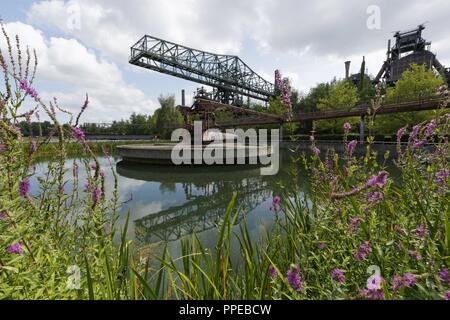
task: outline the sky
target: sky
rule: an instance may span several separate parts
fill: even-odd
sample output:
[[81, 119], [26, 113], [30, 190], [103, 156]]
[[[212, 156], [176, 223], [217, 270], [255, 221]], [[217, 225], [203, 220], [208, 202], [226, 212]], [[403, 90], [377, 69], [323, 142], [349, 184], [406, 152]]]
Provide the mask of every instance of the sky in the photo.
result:
[[[38, 58], [37, 79], [34, 86], [45, 102], [57, 97], [60, 107], [76, 113], [83, 105], [85, 94], [89, 94], [89, 106], [81, 122], [107, 122], [128, 118], [133, 112], [151, 114], [159, 107], [158, 99], [160, 95], [175, 94], [177, 104], [181, 103], [181, 90], [186, 89], [188, 103], [192, 102], [193, 93], [199, 84], [134, 66], [128, 63], [131, 46], [145, 34], [209, 52], [237, 55], [266, 80], [273, 82], [275, 68], [279, 69], [283, 76], [289, 77], [295, 89], [305, 94], [318, 83], [344, 77], [344, 61], [351, 60], [351, 73], [358, 73], [363, 55], [369, 74], [376, 75], [386, 57], [387, 41], [396, 31], [414, 28], [419, 24], [425, 23], [424, 38], [432, 42], [431, 49], [443, 65], [450, 66], [450, 24], [448, 20], [450, 1], [442, 0], [370, 0], [325, 0], [313, 1], [291, 0], [126, 0], [79, 0], [61, 1], [1, 0], [0, 15], [10, 36], [19, 35], [22, 45], [36, 50]], [[5, 53], [5, 40], [0, 36], [0, 47]]]

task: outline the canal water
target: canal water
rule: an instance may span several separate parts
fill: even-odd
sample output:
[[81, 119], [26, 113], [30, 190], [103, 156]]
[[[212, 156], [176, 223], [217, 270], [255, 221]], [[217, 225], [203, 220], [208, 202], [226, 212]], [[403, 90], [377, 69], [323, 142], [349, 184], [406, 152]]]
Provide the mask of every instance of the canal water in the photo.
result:
[[[270, 209], [273, 197], [280, 194], [280, 184], [290, 185], [292, 181], [289, 172], [299, 165], [292, 160], [293, 153], [287, 150], [282, 152], [279, 173], [273, 176], [262, 176], [258, 167], [237, 166], [185, 167], [144, 165], [124, 163], [120, 158], [111, 158], [113, 168], [117, 174], [120, 199], [122, 204], [119, 210], [119, 226], [123, 225], [128, 213], [130, 213], [128, 238], [133, 240], [138, 251], [143, 257], [154, 254], [160, 255], [166, 244], [173, 258], [181, 255], [181, 240], [195, 232], [206, 248], [215, 248], [218, 232], [216, 226], [221, 222], [234, 192], [238, 194], [237, 205], [243, 209], [236, 224], [242, 223], [245, 216], [251, 237], [256, 240], [270, 228], [275, 219], [274, 214]], [[45, 175], [47, 168], [47, 162], [41, 162], [35, 166], [35, 173], [31, 179], [31, 194], [37, 194], [39, 186], [37, 177]], [[112, 186], [113, 178], [108, 159], [100, 156], [99, 161], [105, 174], [107, 188]], [[72, 189], [71, 178], [73, 162], [78, 160], [74, 159], [66, 161], [68, 183], [65, 188]], [[86, 171], [79, 169], [79, 188], [83, 189], [86, 182]], [[301, 175], [298, 182], [302, 188], [307, 188], [307, 181]]]

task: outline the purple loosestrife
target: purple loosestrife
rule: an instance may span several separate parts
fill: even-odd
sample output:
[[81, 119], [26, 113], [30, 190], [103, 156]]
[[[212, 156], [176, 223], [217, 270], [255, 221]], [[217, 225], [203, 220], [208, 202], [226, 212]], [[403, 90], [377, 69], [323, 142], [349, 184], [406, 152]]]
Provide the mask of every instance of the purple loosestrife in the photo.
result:
[[412, 250], [409, 250], [408, 253], [409, 255], [418, 261], [419, 261], [423, 260], [423, 258], [421, 254], [420, 253], [420, 252]]
[[426, 127], [425, 132], [425, 136], [428, 138], [434, 135], [437, 127], [436, 121], [435, 120], [431, 120]]
[[345, 283], [346, 281], [346, 279], [344, 273], [341, 269], [337, 268], [335, 268], [331, 273], [331, 278], [336, 282], [341, 283]]
[[279, 196], [275, 196], [274, 198], [273, 196], [272, 206], [271, 204], [270, 211], [272, 211], [277, 212], [281, 210], [281, 198]]
[[415, 125], [412, 129], [409, 137], [408, 144], [409, 146], [413, 146], [416, 140], [418, 134], [420, 130], [420, 125]]
[[413, 148], [420, 148], [426, 145], [426, 141], [424, 140], [419, 140], [413, 144]]
[[73, 128], [72, 129], [73, 136], [78, 142], [83, 143], [85, 140], [85, 134], [80, 128], [76, 127], [75, 127]]
[[25, 79], [19, 81], [20, 85], [20, 89], [30, 96], [37, 102], [41, 101], [40, 100], [38, 94], [35, 89], [31, 88], [29, 85], [27, 80]]
[[405, 272], [402, 276], [394, 275], [393, 280], [391, 283], [392, 288], [396, 291], [401, 289], [404, 288], [408, 288], [416, 285], [416, 276], [412, 275], [411, 273]]
[[372, 249], [369, 241], [364, 241], [353, 254], [354, 258], [358, 261], [362, 261], [365, 260], [372, 251]]
[[346, 149], [347, 152], [349, 157], [352, 157], [354, 151], [356, 147], [358, 142], [356, 141], [358, 140], [353, 140], [351, 141], [347, 144]]
[[16, 254], [21, 255], [23, 254], [23, 250], [21, 245], [18, 241], [18, 243], [15, 243], [9, 246], [8, 245], [7, 252], [10, 254]]
[[448, 178], [449, 178], [450, 174], [450, 170], [448, 169], [440, 169], [436, 174], [435, 183], [440, 187], [442, 187], [446, 186]]
[[441, 281], [447, 285], [450, 285], [450, 273], [448, 269], [449, 268], [444, 268], [439, 272], [439, 276], [441, 280]]
[[351, 217], [349, 227], [350, 232], [356, 232], [359, 228], [361, 221], [362, 221], [361, 218], [354, 216], [356, 217]]
[[34, 140], [30, 142], [30, 149], [31, 153], [32, 153], [36, 152], [37, 148], [37, 142]]
[[405, 128], [403, 127], [398, 130], [396, 136], [397, 134], [397, 141], [400, 143], [403, 136], [405, 132]]
[[372, 300], [383, 300], [384, 298], [384, 292], [383, 290], [375, 289], [360, 289], [359, 292], [359, 296]]
[[299, 266], [295, 265], [291, 265], [289, 270], [287, 272], [287, 280], [289, 284], [295, 291], [300, 292], [303, 290], [303, 286], [300, 269]]
[[320, 155], [320, 149], [315, 146], [314, 146], [310, 149], [312, 149], [312, 151], [316, 157], [319, 157]]
[[290, 90], [286, 84], [282, 79], [282, 78], [281, 74], [279, 70], [275, 70], [275, 84], [279, 91], [280, 91], [282, 102], [286, 108], [289, 113], [292, 109], [291, 98], [292, 94]]
[[447, 291], [444, 295], [444, 299], [448, 301], [450, 300], [450, 291]]
[[318, 249], [322, 251], [323, 250], [328, 246], [324, 243], [322, 242], [321, 241], [318, 245]]
[[350, 131], [352, 127], [351, 127], [350, 123], [346, 122], [345, 122], [343, 126], [344, 131], [347, 133], [349, 132], [349, 129]]
[[278, 276], [278, 274], [276, 270], [273, 265], [270, 265], [268, 269], [270, 277], [273, 279], [276, 279]]
[[419, 226], [417, 226], [415, 230], [415, 236], [422, 239], [426, 237], [429, 233], [426, 228], [425, 226], [421, 225]]
[[0, 154], [4, 152], [6, 150], [6, 146], [4, 144], [0, 144]]
[[369, 192], [367, 195], [367, 201], [370, 203], [377, 203], [383, 200], [384, 196], [382, 192]]
[[26, 198], [29, 192], [30, 188], [30, 183], [28, 179], [26, 178], [22, 180], [19, 185], [19, 192], [21, 197]]
[[374, 275], [370, 277], [369, 277], [367, 281], [367, 289], [372, 290], [378, 290], [382, 289], [382, 286], [384, 282], [384, 279], [379, 275]]
[[7, 220], [8, 216], [7, 216], [6, 212], [0, 212], [0, 221], [4, 221]]
[[367, 182], [367, 186], [369, 187], [373, 187], [377, 186], [378, 188], [383, 189], [384, 188], [387, 181], [389, 174], [387, 171], [382, 171], [377, 175], [375, 177], [375, 175], [370, 178]]
[[93, 201], [96, 202], [98, 202], [100, 199], [102, 195], [102, 191], [100, 187], [98, 186], [93, 186], [89, 183], [88, 182], [85, 186], [86, 190], [91, 193]]

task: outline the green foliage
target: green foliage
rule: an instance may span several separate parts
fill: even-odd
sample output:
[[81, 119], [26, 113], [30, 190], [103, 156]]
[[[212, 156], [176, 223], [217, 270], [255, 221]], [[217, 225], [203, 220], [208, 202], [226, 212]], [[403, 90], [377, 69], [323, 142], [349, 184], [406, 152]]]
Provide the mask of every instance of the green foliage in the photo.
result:
[[[385, 100], [385, 104], [411, 101], [415, 101], [423, 99], [435, 98], [436, 94], [437, 88], [443, 84], [444, 82], [441, 76], [435, 74], [432, 70], [426, 69], [424, 65], [419, 65], [413, 64], [411, 68], [403, 73], [401, 79], [397, 81], [394, 87], [387, 88]], [[421, 122], [432, 119], [435, 115], [435, 111], [423, 111], [419, 112], [402, 113], [389, 115], [383, 115], [377, 116], [377, 120], [374, 127], [375, 132], [382, 133], [394, 133], [398, 129], [407, 125]]]
[[348, 110], [353, 108], [357, 103], [359, 99], [358, 94], [358, 89], [350, 81], [346, 80], [342, 80], [331, 84], [328, 96], [319, 100], [318, 107], [319, 110], [331, 110], [344, 109]]
[[158, 98], [161, 108], [157, 109], [154, 114], [152, 118], [152, 123], [154, 124], [155, 132], [158, 135], [163, 138], [169, 138], [172, 131], [172, 129], [165, 128], [166, 125], [178, 125], [183, 123], [183, 117], [179, 111], [175, 107], [175, 98], [173, 95], [165, 97], [161, 96]]
[[311, 89], [309, 93], [300, 101], [297, 112], [298, 111], [303, 112], [312, 112], [317, 111], [317, 107], [320, 101], [327, 98], [329, 96], [330, 90], [331, 85], [328, 83], [322, 83], [320, 84], [319, 84], [315, 87]]
[[282, 101], [280, 96], [276, 96], [269, 99], [269, 105], [267, 109], [267, 112], [273, 114], [279, 115], [283, 115], [286, 111], [286, 109]]
[[440, 75], [422, 65], [413, 64], [411, 67], [402, 74], [401, 79], [396, 82], [395, 86], [387, 89], [386, 96], [386, 103], [395, 103], [409, 101], [415, 101], [432, 98], [436, 96], [436, 92], [438, 87], [445, 83]]

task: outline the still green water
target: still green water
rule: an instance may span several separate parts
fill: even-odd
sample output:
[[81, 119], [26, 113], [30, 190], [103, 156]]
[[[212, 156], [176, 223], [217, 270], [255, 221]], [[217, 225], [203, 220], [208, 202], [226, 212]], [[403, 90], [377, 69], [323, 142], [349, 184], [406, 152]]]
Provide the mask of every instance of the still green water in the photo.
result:
[[[298, 168], [300, 174], [296, 177], [301, 192], [308, 193], [309, 184], [299, 161], [292, 151], [286, 150], [281, 152], [280, 169], [276, 176], [261, 176], [259, 167], [243, 166], [183, 167], [142, 165], [125, 163], [119, 158], [113, 158], [113, 169], [117, 173], [119, 193], [122, 204], [119, 210], [119, 227], [123, 225], [129, 211], [130, 217], [127, 237], [133, 240], [140, 256], [144, 258], [153, 254], [159, 255], [166, 245], [172, 256], [177, 258], [181, 253], [181, 241], [196, 232], [204, 247], [214, 249], [218, 234], [217, 226], [221, 221], [234, 192], [238, 194], [237, 205], [243, 209], [238, 218], [237, 225], [246, 219], [250, 236], [256, 241], [262, 237], [275, 221], [275, 215], [270, 209], [274, 196], [281, 195], [281, 185], [293, 184], [291, 172], [294, 168]], [[34, 177], [30, 180], [32, 185], [32, 193], [38, 191], [37, 176], [45, 174], [47, 162], [36, 164]], [[113, 174], [108, 168], [108, 159], [100, 157], [99, 161], [105, 171], [106, 186], [112, 188]], [[80, 170], [79, 175], [80, 189], [86, 183], [86, 173]], [[75, 160], [67, 160], [69, 184], [66, 189], [70, 188], [71, 169]]]

